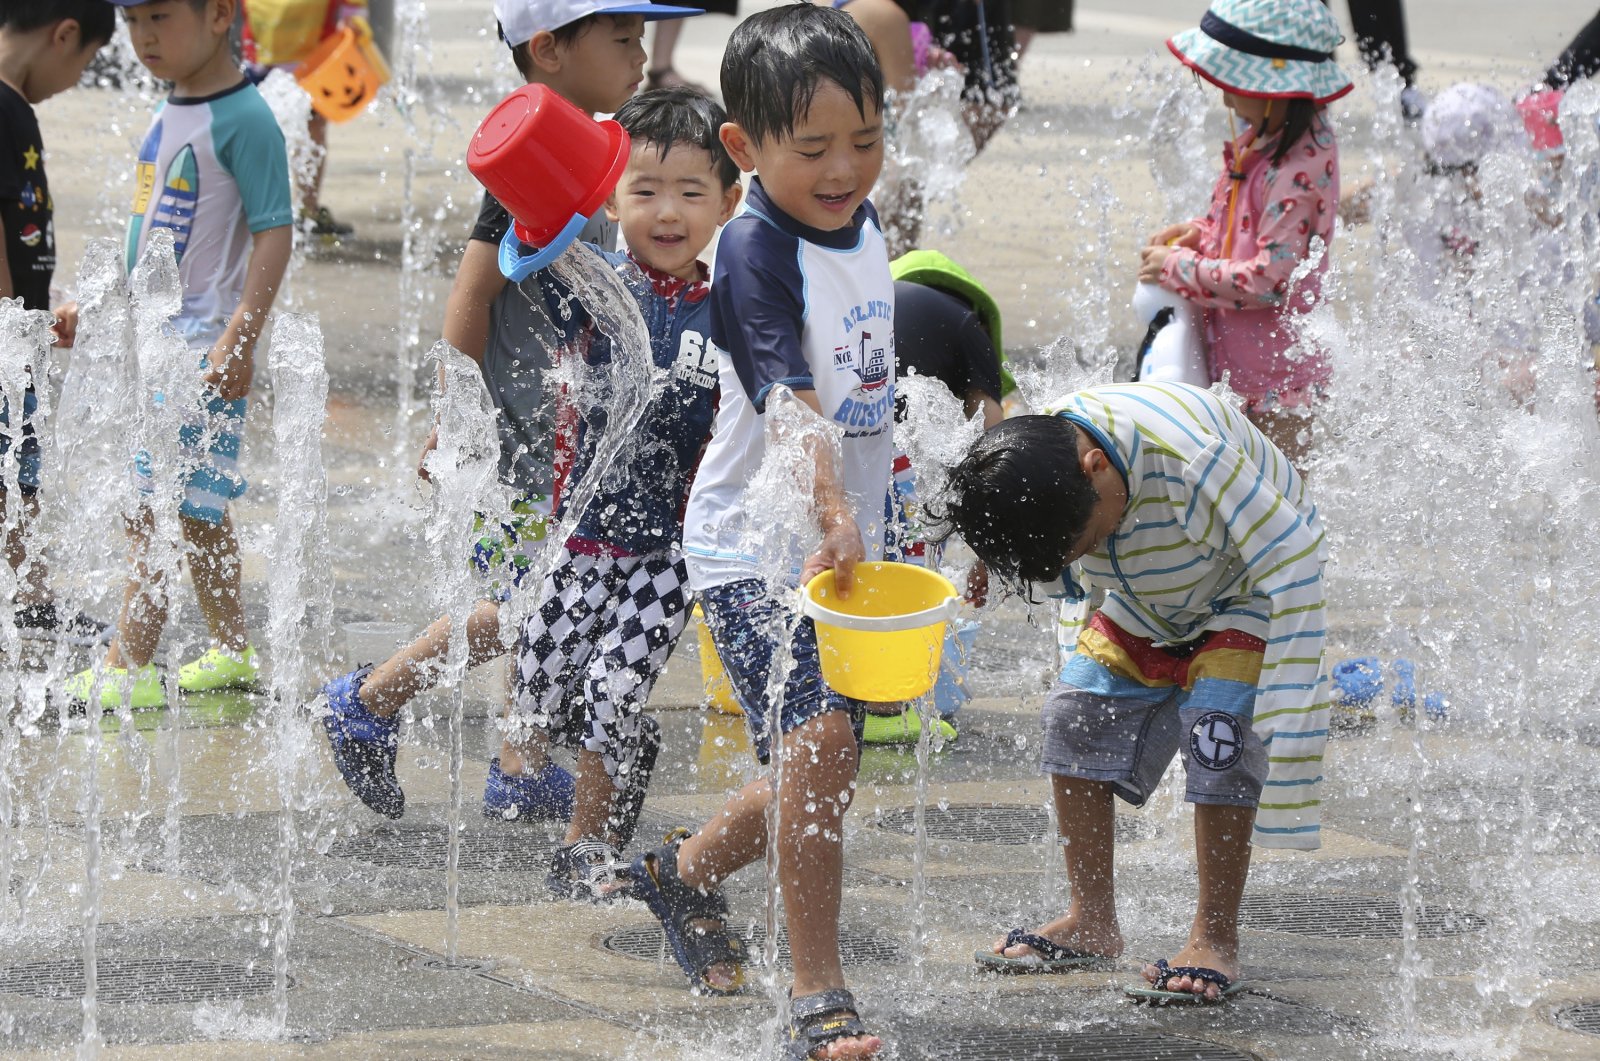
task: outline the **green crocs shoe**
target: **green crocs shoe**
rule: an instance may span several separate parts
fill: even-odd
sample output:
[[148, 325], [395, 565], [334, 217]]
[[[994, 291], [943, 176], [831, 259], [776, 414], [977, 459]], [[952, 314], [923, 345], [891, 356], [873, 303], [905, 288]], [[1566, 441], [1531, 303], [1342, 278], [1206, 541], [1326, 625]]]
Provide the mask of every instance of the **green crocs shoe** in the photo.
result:
[[[909, 708], [900, 715], [882, 715], [870, 714], [866, 716], [863, 739], [866, 744], [888, 745], [905, 744], [916, 744], [921, 732], [921, 720], [915, 708]], [[946, 743], [957, 740], [958, 732], [954, 725], [943, 719], [938, 719], [936, 726], [937, 735]]]
[[[134, 671], [131, 677], [130, 703], [133, 710], [151, 710], [165, 707], [166, 699], [160, 673], [153, 664], [148, 664]], [[100, 705], [103, 712], [114, 712], [122, 708], [123, 688], [130, 680], [130, 673], [126, 668], [104, 667], [100, 692]], [[90, 669], [77, 673], [66, 681], [64, 691], [73, 702], [88, 704], [94, 681], [94, 671]]]
[[254, 648], [248, 647], [240, 655], [218, 648], [212, 648], [197, 659], [181, 666], [178, 677], [178, 688], [185, 693], [210, 692], [227, 689], [252, 690], [256, 688], [259, 666]]

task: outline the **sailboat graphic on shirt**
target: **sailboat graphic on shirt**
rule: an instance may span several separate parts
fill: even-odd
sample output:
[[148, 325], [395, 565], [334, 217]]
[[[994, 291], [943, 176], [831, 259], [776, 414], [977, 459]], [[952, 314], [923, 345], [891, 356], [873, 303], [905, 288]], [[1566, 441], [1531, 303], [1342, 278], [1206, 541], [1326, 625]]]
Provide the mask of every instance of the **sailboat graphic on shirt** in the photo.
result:
[[[150, 228], [166, 228], [173, 231], [175, 258], [181, 261], [191, 235], [200, 182], [197, 160], [192, 146], [186, 144], [172, 160], [159, 189], [155, 186], [155, 155], [159, 146], [160, 128], [159, 124], [147, 139], [139, 156], [134, 206], [129, 226], [126, 250], [129, 271], [134, 268], [147, 213]], [[152, 195], [158, 195], [154, 211], [147, 210]]]

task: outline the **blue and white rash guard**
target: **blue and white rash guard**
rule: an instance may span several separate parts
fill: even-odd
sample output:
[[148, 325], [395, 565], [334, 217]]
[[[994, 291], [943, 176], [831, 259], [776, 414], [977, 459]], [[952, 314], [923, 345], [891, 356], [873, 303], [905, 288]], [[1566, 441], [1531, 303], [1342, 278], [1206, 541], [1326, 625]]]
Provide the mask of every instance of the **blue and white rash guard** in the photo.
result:
[[[773, 386], [815, 391], [823, 412], [842, 429], [843, 486], [870, 559], [881, 556], [884, 537], [883, 509], [894, 453], [892, 430], [895, 382], [894, 287], [876, 214], [869, 203], [858, 209], [848, 226], [830, 232], [812, 228], [787, 215], [770, 200], [758, 178], [752, 182], [746, 210], [725, 227], [718, 250], [711, 292], [709, 339], [715, 348], [722, 397], [711, 441], [692, 488], [685, 520], [684, 547], [692, 588], [700, 590], [759, 575], [758, 562], [750, 548], [751, 514], [766, 502], [746, 491], [765, 454], [765, 402]], [[804, 557], [797, 553], [789, 559], [797, 570]], [[799, 528], [801, 534], [816, 538], [815, 529]]]

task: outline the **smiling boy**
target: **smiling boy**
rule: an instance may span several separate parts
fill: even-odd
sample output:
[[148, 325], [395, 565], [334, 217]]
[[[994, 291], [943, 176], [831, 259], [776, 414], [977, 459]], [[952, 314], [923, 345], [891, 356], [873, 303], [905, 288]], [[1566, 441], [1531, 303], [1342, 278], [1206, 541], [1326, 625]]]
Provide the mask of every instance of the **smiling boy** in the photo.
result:
[[[576, 801], [565, 839], [554, 858], [548, 882], [555, 894], [572, 899], [599, 899], [624, 865], [620, 853], [634, 832], [659, 745], [658, 725], [642, 709], [684, 626], [692, 600], [680, 547], [683, 503], [699, 455], [710, 434], [717, 403], [717, 377], [707, 344], [709, 272], [699, 257], [740, 202], [739, 173], [717, 137], [726, 115], [717, 103], [688, 89], [653, 91], [627, 101], [615, 117], [632, 138], [628, 164], [605, 210], [620, 225], [628, 253], [601, 252], [633, 293], [650, 337], [652, 361], [660, 376], [617, 464], [609, 467], [540, 589], [540, 603], [521, 628], [500, 767], [514, 777], [540, 775], [552, 744], [577, 749]], [[610, 364], [613, 350], [571, 291], [546, 274], [545, 303], [565, 342], [560, 356], [581, 356], [594, 365]], [[562, 486], [568, 498], [587, 475], [608, 420], [604, 407], [584, 409], [572, 468]]]
[[695, 990], [728, 994], [742, 986], [742, 948], [726, 928], [727, 907], [717, 886], [729, 876], [765, 854], [768, 803], [779, 799], [778, 861], [794, 969], [787, 1048], [791, 1057], [873, 1057], [882, 1043], [865, 1031], [844, 981], [837, 940], [843, 861], [842, 820], [854, 792], [863, 709], [822, 682], [811, 620], [794, 623], [791, 672], [778, 711], [769, 706], [766, 686], [793, 592], [784, 574], [776, 585], [750, 556], [749, 537], [761, 531], [754, 513], [769, 502], [748, 487], [765, 454], [767, 400], [774, 387], [786, 387], [839, 432], [841, 459], [810, 462], [820, 544], [789, 559], [802, 579], [832, 567], [844, 591], [858, 562], [881, 553], [883, 501], [890, 481], [894, 379], [893, 285], [875, 212], [867, 200], [883, 161], [883, 77], [869, 42], [847, 14], [801, 3], [762, 12], [741, 24], [727, 41], [721, 84], [730, 117], [721, 138], [740, 169], [754, 172], [747, 211], [727, 226], [719, 246], [711, 298], [711, 328], [723, 394], [712, 440], [691, 492], [683, 540], [689, 575], [763, 763], [768, 763], [775, 730], [782, 730], [781, 785], [764, 776], [731, 796], [724, 809], [696, 834], [636, 858], [630, 886], [660, 920]]

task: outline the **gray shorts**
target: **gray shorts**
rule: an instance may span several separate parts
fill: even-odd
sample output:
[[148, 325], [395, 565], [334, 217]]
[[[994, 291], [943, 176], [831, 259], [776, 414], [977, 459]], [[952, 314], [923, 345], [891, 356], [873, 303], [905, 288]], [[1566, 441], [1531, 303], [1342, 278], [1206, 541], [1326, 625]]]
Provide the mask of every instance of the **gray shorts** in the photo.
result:
[[1042, 707], [1044, 737], [1040, 766], [1048, 774], [1109, 782], [1118, 796], [1136, 807], [1144, 804], [1181, 747], [1187, 779], [1186, 800], [1194, 804], [1257, 806], [1269, 768], [1266, 750], [1247, 719], [1213, 709], [1184, 707], [1189, 692], [1178, 688], [1150, 690], [1148, 698], [1112, 696], [1086, 691], [1058, 681]]

